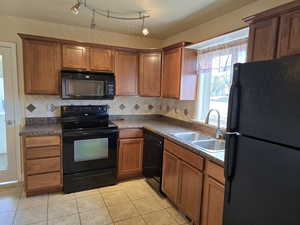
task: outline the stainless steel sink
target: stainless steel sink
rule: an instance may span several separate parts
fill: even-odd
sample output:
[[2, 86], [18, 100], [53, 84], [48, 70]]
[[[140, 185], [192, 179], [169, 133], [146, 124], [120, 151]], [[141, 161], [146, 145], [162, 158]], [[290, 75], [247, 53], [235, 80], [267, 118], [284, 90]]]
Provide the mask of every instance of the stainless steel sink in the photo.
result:
[[215, 140], [216, 139], [211, 139], [211, 140], [193, 141], [192, 144], [197, 146], [208, 152], [220, 152], [225, 151], [225, 141]]
[[212, 139], [212, 138], [201, 134], [196, 132], [184, 132], [180, 133], [176, 133], [172, 135], [174, 136], [185, 141], [190, 142], [201, 140], [208, 140]]

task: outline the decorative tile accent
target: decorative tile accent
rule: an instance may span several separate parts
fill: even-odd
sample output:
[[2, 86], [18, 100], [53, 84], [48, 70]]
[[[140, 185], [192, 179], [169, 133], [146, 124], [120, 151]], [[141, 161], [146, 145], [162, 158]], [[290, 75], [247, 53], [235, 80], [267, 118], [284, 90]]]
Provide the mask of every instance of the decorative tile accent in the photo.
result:
[[59, 108], [53, 104], [49, 104], [48, 107], [49, 112], [53, 112], [57, 110]]
[[36, 108], [33, 104], [29, 104], [26, 108], [29, 112], [33, 112]]
[[123, 104], [122, 104], [118, 107], [122, 110], [123, 110], [127, 107]]
[[141, 107], [137, 104], [135, 104], [134, 109], [137, 110]]
[[188, 114], [188, 109], [184, 109], [184, 115], [187, 116]]
[[148, 104], [148, 109], [151, 110], [155, 107], [154, 106], [150, 104], [149, 106]]

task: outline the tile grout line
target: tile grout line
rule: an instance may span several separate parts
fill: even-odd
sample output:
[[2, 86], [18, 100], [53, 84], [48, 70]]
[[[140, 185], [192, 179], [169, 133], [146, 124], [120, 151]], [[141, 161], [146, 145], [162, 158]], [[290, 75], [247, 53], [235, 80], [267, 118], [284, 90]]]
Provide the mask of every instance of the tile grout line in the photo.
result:
[[47, 201], [47, 206], [46, 219], [46, 224], [48, 225], [49, 221], [48, 223], [49, 215], [48, 217], [49, 207], [49, 202], [50, 196], [48, 192]]
[[15, 210], [14, 213], [12, 224], [13, 225], [15, 224], [16, 217], [17, 215], [17, 211], [20, 203], [21, 195], [22, 197], [23, 188], [22, 186], [22, 188], [19, 194], [18, 193], [17, 205]]
[[75, 194], [74, 196], [76, 204], [77, 211], [77, 215], [79, 218], [79, 224], [82, 225], [82, 223], [79, 209], [77, 196]]
[[98, 193], [99, 193], [102, 199], [106, 209], [112, 221], [112, 225], [116, 223], [114, 222], [110, 212], [108, 206], [105, 201], [103, 196], [99, 189], [98, 188]]

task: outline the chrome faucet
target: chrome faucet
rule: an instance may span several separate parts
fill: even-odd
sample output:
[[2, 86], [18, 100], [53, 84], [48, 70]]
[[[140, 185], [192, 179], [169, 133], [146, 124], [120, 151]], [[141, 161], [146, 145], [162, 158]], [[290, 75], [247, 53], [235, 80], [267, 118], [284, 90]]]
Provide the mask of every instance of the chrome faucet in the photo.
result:
[[218, 121], [217, 126], [216, 133], [215, 137], [218, 139], [222, 138], [223, 134], [222, 136], [222, 132], [220, 126], [220, 112], [216, 109], [210, 109], [208, 113], [207, 114], [205, 121], [206, 124], [209, 124], [209, 121], [211, 112], [215, 111], [217, 113], [218, 117]]

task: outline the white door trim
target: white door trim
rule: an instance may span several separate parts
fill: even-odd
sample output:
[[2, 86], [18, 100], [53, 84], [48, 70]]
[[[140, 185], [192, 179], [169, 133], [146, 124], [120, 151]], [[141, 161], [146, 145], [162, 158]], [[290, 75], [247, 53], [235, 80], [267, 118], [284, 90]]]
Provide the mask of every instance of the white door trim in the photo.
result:
[[0, 42], [0, 47], [7, 48], [9, 48], [12, 54], [11, 55], [12, 74], [13, 86], [13, 90], [15, 90], [13, 94], [14, 102], [14, 107], [15, 128], [16, 152], [17, 178], [18, 182], [22, 181], [23, 179], [22, 173], [21, 156], [21, 150], [20, 152], [21, 146], [20, 139], [19, 135], [21, 122], [21, 118], [20, 101], [18, 89], [18, 80], [17, 59], [17, 50], [16, 43], [4, 42]]

